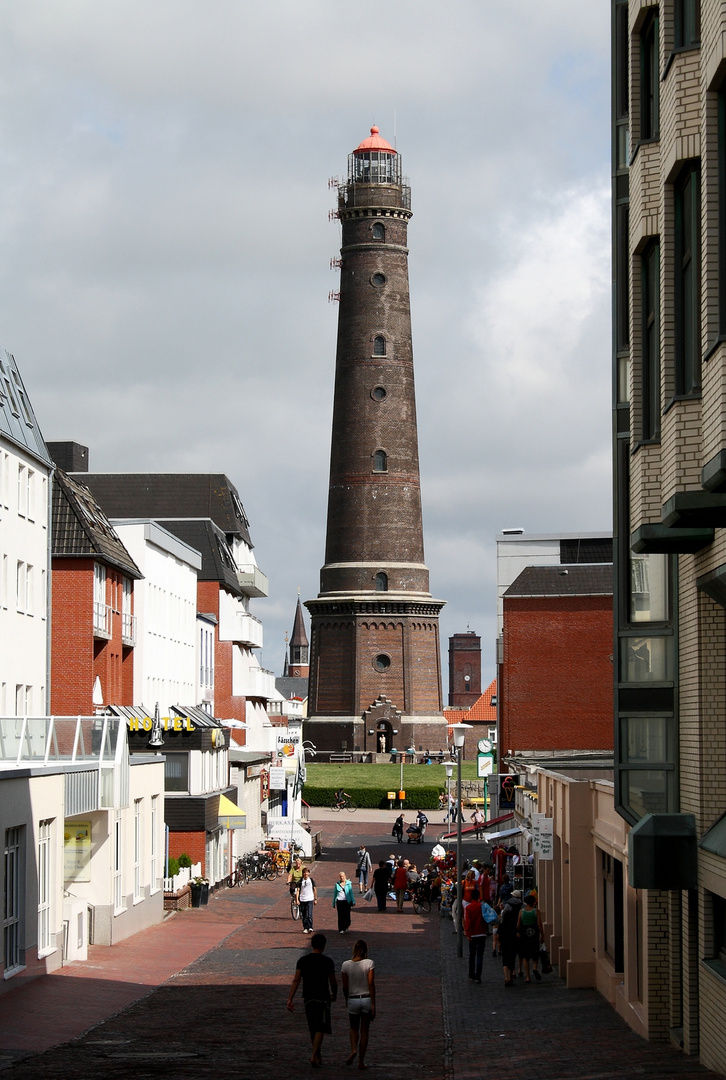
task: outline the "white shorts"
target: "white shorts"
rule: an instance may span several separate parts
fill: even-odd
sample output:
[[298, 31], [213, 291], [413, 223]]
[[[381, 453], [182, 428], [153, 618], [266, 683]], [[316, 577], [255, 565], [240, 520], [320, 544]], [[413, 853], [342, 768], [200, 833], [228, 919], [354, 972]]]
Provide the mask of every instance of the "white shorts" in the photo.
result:
[[349, 1014], [354, 1015], [358, 1015], [362, 1013], [370, 1013], [372, 1010], [372, 1003], [371, 999], [368, 995], [367, 997], [349, 997], [347, 1007]]

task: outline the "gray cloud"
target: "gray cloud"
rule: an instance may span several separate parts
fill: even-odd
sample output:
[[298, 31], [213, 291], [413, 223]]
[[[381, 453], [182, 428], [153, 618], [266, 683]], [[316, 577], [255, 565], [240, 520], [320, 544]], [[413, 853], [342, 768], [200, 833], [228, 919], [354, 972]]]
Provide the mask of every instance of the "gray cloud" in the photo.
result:
[[279, 668], [299, 586], [304, 599], [316, 594], [323, 553], [337, 309], [326, 297], [338, 280], [327, 264], [339, 246], [339, 228], [326, 219], [334, 200], [327, 177], [345, 174], [347, 155], [375, 121], [391, 139], [395, 110], [398, 144], [412, 185], [414, 216], [410, 229], [412, 302], [427, 557], [433, 594], [448, 601], [442, 617], [442, 639], [469, 624], [482, 634], [487, 676], [493, 672], [495, 532], [510, 524], [539, 532], [610, 527], [608, 207], [608, 6], [572, 0], [473, 0], [444, 5], [427, 0], [368, 1], [364, 7], [318, 0], [268, 0], [261, 4], [193, 0], [9, 1], [0, 14], [0, 341], [18, 357], [46, 437], [86, 441], [97, 469], [223, 469], [235, 480], [245, 501], [260, 564], [270, 576], [271, 596], [256, 607], [267, 628], [263, 664]]

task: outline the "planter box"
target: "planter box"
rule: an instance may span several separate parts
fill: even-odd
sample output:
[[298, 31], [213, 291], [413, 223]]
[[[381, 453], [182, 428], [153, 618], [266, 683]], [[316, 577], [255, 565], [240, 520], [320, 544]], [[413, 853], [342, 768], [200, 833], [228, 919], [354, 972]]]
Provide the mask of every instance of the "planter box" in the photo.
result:
[[191, 905], [191, 892], [188, 885], [174, 893], [164, 893], [164, 911], [174, 911], [188, 909]]

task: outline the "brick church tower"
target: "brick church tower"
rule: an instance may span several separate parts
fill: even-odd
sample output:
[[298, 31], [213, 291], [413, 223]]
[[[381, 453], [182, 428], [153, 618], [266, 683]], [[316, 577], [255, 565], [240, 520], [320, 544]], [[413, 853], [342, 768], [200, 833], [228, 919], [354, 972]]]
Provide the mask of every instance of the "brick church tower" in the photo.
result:
[[311, 615], [310, 682], [306, 734], [320, 750], [381, 752], [413, 746], [434, 749], [446, 747], [447, 727], [443, 719], [438, 618], [443, 602], [432, 598], [424, 559], [408, 277], [407, 225], [410, 218], [410, 189], [401, 174], [401, 158], [375, 128], [350, 156], [347, 183], [339, 185], [338, 214], [342, 227], [340, 298], [325, 560], [318, 597], [305, 603]]

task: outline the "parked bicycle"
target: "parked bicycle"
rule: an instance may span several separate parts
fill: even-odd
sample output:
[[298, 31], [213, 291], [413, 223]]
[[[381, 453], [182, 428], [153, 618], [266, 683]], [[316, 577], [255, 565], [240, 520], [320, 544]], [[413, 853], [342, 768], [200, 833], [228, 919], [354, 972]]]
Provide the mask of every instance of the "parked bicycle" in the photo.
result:
[[240, 887], [246, 883], [248, 879], [247, 874], [247, 867], [243, 858], [241, 856], [237, 861], [235, 868], [229, 878], [227, 883], [230, 888], [236, 887]]

